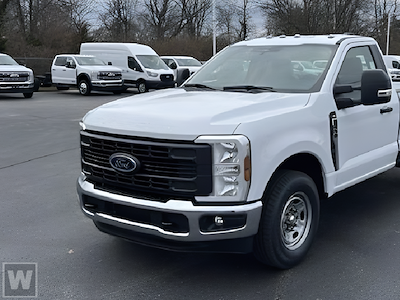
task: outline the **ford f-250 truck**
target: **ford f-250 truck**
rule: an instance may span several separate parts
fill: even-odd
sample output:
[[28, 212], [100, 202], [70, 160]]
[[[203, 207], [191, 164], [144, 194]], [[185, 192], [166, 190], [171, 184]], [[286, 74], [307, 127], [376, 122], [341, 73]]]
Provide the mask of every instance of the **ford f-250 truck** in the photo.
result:
[[80, 94], [86, 96], [90, 94], [92, 90], [113, 92], [119, 94], [124, 90], [121, 69], [113, 66], [106, 65], [106, 63], [94, 56], [86, 55], [58, 55], [54, 58], [51, 69], [52, 84], [53, 82], [59, 90], [67, 90], [71, 86], [77, 86]]
[[122, 99], [104, 105], [87, 113], [80, 124], [82, 169], [77, 185], [81, 208], [101, 231], [147, 245], [175, 250], [200, 251], [253, 252], [262, 263], [283, 269], [293, 267], [304, 258], [317, 232], [320, 201], [348, 187], [395, 167], [399, 151], [399, 99], [392, 86], [378, 45], [373, 38], [350, 35], [304, 36], [297, 35], [262, 38], [240, 42], [226, 48], [213, 58], [181, 87]]
[[20, 65], [10, 56], [4, 53], [0, 53], [0, 93], [22, 93], [25, 98], [31, 98], [35, 89], [34, 79], [34, 75], [32, 70], [24, 66]]

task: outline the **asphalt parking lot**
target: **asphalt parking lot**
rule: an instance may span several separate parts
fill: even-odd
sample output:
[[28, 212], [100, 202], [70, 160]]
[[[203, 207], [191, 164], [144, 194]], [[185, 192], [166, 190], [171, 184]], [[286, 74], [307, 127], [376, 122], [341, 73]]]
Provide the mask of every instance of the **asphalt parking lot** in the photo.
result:
[[[340, 193], [321, 203], [321, 220], [317, 238], [307, 257], [302, 264], [290, 270], [280, 271], [261, 265], [250, 255], [176, 253], [140, 246], [99, 232], [90, 220], [81, 213], [77, 200], [75, 183], [80, 171], [79, 150], [79, 121], [87, 111], [104, 103], [130, 95], [135, 102], [135, 93], [119, 95], [94, 93], [87, 97], [80, 96], [76, 89], [63, 92], [51, 91], [35, 93], [32, 99], [26, 99], [20, 94], [0, 94], [0, 229], [0, 260], [2, 264], [2, 280], [8, 275], [4, 268], [16, 263], [35, 263], [37, 274], [37, 299], [175, 299], [273, 299], [321, 300], [330, 299], [400, 299], [400, 169], [394, 169]], [[8, 290], [3, 280], [0, 296], [7, 296]]]

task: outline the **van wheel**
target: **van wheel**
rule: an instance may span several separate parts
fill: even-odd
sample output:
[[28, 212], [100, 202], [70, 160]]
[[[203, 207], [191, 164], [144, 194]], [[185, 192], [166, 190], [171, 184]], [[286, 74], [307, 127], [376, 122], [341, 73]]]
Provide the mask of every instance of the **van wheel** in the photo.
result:
[[27, 98], [32, 98], [33, 94], [33, 92], [29, 93], [23, 93], [24, 97]]
[[263, 210], [258, 232], [255, 238], [254, 247], [254, 253], [256, 258], [263, 263], [281, 269], [287, 269], [296, 265], [304, 258], [312, 243], [313, 238], [316, 234], [319, 220], [319, 201], [318, 192], [315, 184], [309, 176], [301, 172], [289, 170], [280, 170], [273, 178], [267, 190], [263, 200], [264, 203]]
[[82, 95], [86, 96], [90, 94], [91, 90], [90, 86], [87, 80], [85, 79], [84, 79], [79, 82], [79, 93]]
[[144, 93], [148, 91], [146, 84], [146, 82], [144, 81], [139, 81], [137, 84], [137, 88], [139, 92], [140, 93]]

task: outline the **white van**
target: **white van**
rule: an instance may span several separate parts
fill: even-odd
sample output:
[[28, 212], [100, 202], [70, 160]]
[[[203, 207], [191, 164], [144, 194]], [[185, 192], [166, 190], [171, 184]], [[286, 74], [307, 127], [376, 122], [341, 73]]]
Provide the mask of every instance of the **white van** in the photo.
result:
[[156, 89], [174, 87], [175, 85], [173, 71], [163, 62], [155, 51], [150, 46], [133, 43], [92, 43], [82, 43], [80, 49], [80, 54], [85, 55], [93, 55], [99, 58], [109, 64], [117, 67], [121, 69], [125, 87], [134, 87], [138, 89], [139, 93], [145, 92], [149, 89]]

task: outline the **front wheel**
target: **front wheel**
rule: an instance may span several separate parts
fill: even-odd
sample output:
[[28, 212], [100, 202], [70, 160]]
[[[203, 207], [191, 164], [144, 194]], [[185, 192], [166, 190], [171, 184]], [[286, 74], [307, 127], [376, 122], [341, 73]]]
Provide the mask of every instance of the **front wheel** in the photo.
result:
[[280, 170], [273, 178], [265, 194], [263, 211], [258, 232], [255, 239], [254, 250], [254, 254], [259, 261], [268, 265], [282, 269], [288, 269], [298, 264], [305, 256], [311, 245], [313, 239], [316, 234], [319, 220], [319, 201], [318, 192], [315, 184], [309, 176], [301, 172], [289, 170]]
[[33, 94], [33, 92], [29, 92], [31, 93], [23, 93], [24, 97], [27, 98], [32, 98]]
[[143, 81], [139, 81], [137, 84], [137, 88], [139, 93], [144, 93], [148, 91], [146, 84], [146, 82], [142, 80]]
[[80, 81], [79, 84], [78, 89], [79, 87], [79, 93], [82, 95], [86, 96], [90, 94], [91, 90], [89, 82], [85, 79], [84, 79]]

